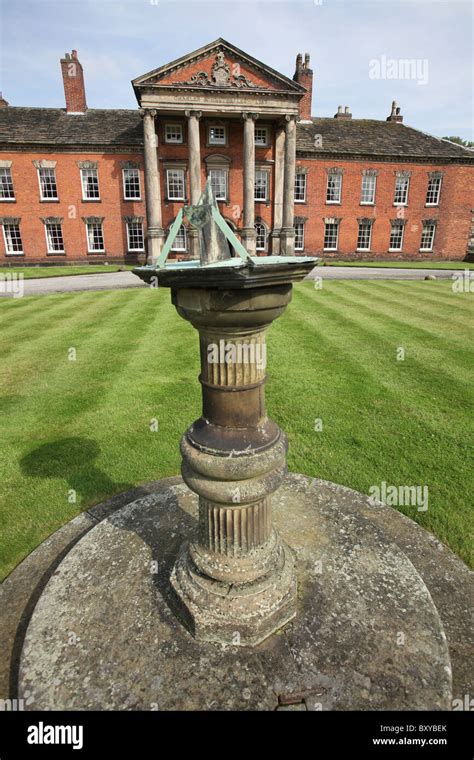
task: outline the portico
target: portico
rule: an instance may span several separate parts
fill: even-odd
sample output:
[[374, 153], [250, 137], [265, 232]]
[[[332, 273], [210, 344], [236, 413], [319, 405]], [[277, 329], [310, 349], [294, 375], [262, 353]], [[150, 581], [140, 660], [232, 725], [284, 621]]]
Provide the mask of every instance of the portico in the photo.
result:
[[[155, 262], [161, 249], [165, 229], [177, 212], [177, 202], [196, 204], [210, 166], [227, 161], [228, 167], [215, 174], [223, 214], [234, 224], [247, 250], [253, 254], [256, 250], [256, 219], [262, 220], [268, 233], [265, 253], [293, 255], [294, 251], [294, 195], [296, 152], [296, 123], [299, 111], [299, 102], [306, 92], [303, 87], [220, 39], [203, 48], [134, 80], [133, 87], [143, 115], [145, 179], [147, 194], [147, 234], [149, 263]], [[168, 172], [174, 163], [179, 164], [182, 180], [182, 194], [170, 194]], [[192, 228], [187, 231], [189, 242], [187, 252], [192, 258], [198, 255], [196, 234]]]

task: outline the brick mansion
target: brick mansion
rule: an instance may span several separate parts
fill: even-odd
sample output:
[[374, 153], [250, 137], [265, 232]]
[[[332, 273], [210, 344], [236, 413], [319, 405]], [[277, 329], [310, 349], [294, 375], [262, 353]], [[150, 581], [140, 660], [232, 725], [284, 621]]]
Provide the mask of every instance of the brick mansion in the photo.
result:
[[[473, 216], [474, 152], [407, 126], [395, 102], [381, 120], [353, 118], [348, 107], [338, 107], [334, 116], [313, 117], [313, 76], [309, 55], [297, 55], [293, 78], [283, 75], [220, 38], [198, 50], [132, 80], [138, 109], [88, 109], [83, 70], [75, 50], [61, 60], [66, 105], [65, 109], [14, 107], [0, 97], [0, 265], [88, 262], [154, 262], [158, 256], [169, 229], [182, 205], [197, 202], [208, 177], [221, 213], [249, 251], [261, 255], [302, 253], [340, 259], [474, 259]], [[197, 256], [197, 232], [184, 223], [173, 243], [174, 257]]]

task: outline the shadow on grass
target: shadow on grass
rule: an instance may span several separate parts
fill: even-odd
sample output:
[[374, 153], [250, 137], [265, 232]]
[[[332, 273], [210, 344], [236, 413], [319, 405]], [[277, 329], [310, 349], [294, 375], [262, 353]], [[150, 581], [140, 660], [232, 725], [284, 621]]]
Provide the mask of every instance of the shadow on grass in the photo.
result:
[[48, 480], [53, 478], [65, 480], [68, 484], [69, 488], [74, 490], [82, 503], [85, 504], [116, 493], [130, 489], [131, 485], [127, 483], [116, 483], [104, 472], [95, 465], [95, 461], [100, 453], [100, 448], [95, 440], [77, 437], [69, 437], [45, 444], [33, 450], [19, 461], [23, 473], [29, 476]]

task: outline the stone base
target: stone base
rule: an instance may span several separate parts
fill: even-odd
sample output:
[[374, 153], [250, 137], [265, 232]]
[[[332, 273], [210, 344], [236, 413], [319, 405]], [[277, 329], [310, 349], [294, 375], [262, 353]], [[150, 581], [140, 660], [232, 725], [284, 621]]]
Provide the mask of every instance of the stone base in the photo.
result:
[[119, 508], [92, 528], [66, 554], [40, 595], [25, 634], [19, 670], [18, 696], [25, 700], [27, 710], [111, 710], [271, 710], [299, 704], [296, 709], [362, 710], [451, 709], [451, 664], [442, 624], [427, 587], [409, 559], [371, 519], [367, 496], [300, 475], [289, 475], [273, 499], [275, 527], [295, 553], [297, 563], [298, 594], [296, 618], [256, 647], [223, 646], [195, 640], [172, 612], [174, 602], [170, 574], [183, 539], [192, 539], [197, 527], [198, 499], [181, 481]]
[[194, 559], [197, 551], [195, 547], [183, 546], [171, 575], [171, 584], [177, 595], [176, 612], [197, 640], [216, 642], [223, 645], [256, 646], [296, 616], [297, 589], [293, 551], [273, 532], [273, 553], [272, 571], [256, 581], [249, 583], [233, 584], [214, 581], [201, 573]]

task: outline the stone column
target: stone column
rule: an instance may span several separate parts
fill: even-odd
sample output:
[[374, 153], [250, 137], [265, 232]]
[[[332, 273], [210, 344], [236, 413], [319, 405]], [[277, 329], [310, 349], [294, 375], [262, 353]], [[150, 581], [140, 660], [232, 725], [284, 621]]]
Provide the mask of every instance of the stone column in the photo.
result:
[[284, 171], [283, 210], [282, 221], [281, 244], [281, 253], [284, 255], [294, 255], [294, 240], [295, 236], [294, 225], [294, 197], [296, 154], [296, 116], [290, 115], [285, 116], [285, 138]]
[[140, 109], [140, 115], [143, 119], [144, 135], [145, 192], [147, 223], [147, 239], [148, 245], [147, 264], [153, 264], [157, 261], [163, 245], [164, 235], [162, 224], [161, 203], [160, 182], [157, 150], [158, 144], [155, 125], [156, 110]]
[[285, 124], [279, 124], [277, 128], [275, 147], [275, 164], [274, 187], [274, 196], [273, 229], [271, 234], [272, 242], [272, 255], [280, 255], [280, 238], [282, 225], [283, 203], [284, 179], [285, 134]]
[[[201, 168], [200, 145], [200, 131], [199, 122], [202, 115], [201, 111], [185, 111], [188, 122], [188, 157], [189, 171], [190, 193], [190, 205], [197, 205], [201, 193]], [[189, 231], [190, 251], [191, 258], [199, 258], [200, 253], [199, 246], [199, 233], [197, 229], [190, 227]]]
[[255, 255], [256, 245], [254, 198], [255, 198], [255, 122], [259, 114], [251, 113], [243, 113], [242, 117], [244, 121], [243, 146], [244, 156], [243, 187], [243, 197], [244, 201], [243, 214], [243, 225], [241, 233], [242, 241], [247, 250], [251, 255]]
[[181, 440], [182, 475], [189, 488], [199, 495], [199, 530], [194, 540], [184, 544], [170, 577], [179, 601], [177, 612], [198, 639], [237, 645], [255, 645], [294, 617], [296, 609], [296, 580], [293, 554], [272, 525], [271, 498], [286, 475], [287, 437], [266, 414], [264, 392], [266, 377], [266, 329], [283, 312], [291, 297], [291, 284], [228, 291], [215, 288], [173, 288], [173, 302], [179, 314], [198, 330], [201, 350], [202, 417], [194, 422]]

